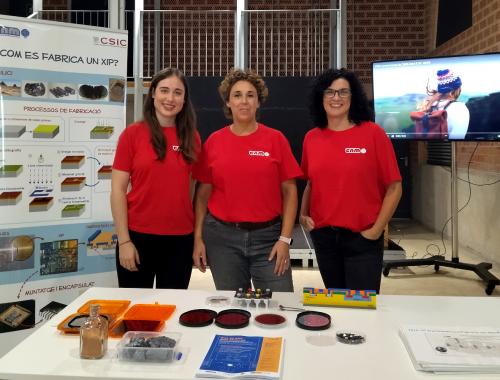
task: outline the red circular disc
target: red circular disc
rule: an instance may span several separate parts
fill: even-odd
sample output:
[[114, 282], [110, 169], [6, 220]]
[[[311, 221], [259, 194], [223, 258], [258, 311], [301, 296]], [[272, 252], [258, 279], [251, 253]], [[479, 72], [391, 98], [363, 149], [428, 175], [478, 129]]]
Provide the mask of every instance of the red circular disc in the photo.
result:
[[215, 311], [207, 309], [196, 309], [185, 312], [179, 318], [179, 323], [184, 326], [191, 327], [202, 327], [210, 325], [213, 321], [217, 314]]
[[307, 312], [302, 312], [297, 315], [296, 320], [296, 325], [302, 329], [311, 330], [324, 330], [329, 328], [331, 324], [331, 319], [330, 315], [325, 313], [313, 311], [305, 311]]
[[287, 319], [283, 316], [278, 314], [267, 313], [265, 314], [261, 314], [255, 317], [255, 322], [258, 326], [262, 327], [266, 327], [270, 328], [275, 327], [279, 327], [285, 324]]
[[235, 309], [228, 309], [220, 312], [215, 319], [215, 324], [218, 326], [223, 328], [234, 329], [246, 327], [249, 323], [250, 316], [251, 316], [250, 312], [245, 310]]

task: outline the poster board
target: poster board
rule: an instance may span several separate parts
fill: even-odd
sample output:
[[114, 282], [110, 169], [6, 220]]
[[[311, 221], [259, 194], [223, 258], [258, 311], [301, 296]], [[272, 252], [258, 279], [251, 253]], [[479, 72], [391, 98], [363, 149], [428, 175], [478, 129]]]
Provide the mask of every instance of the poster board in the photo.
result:
[[126, 76], [128, 32], [86, 26], [5, 16], [0, 16], [0, 343], [0, 356], [88, 288], [94, 286], [116, 286], [115, 253], [116, 241], [109, 204], [111, 168], [118, 137], [125, 127]]

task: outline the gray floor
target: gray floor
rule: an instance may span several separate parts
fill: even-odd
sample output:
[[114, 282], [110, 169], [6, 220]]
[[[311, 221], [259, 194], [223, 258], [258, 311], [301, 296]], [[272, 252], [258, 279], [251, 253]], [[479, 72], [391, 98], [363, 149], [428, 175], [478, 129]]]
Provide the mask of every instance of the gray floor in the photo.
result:
[[[474, 272], [443, 267], [436, 273], [433, 266], [423, 266], [392, 269], [388, 277], [382, 277], [381, 293], [397, 295], [436, 295], [459, 296], [486, 296], [485, 289], [485, 284]], [[439, 235], [412, 221], [400, 220], [391, 222], [390, 229], [390, 238], [405, 250], [407, 258], [419, 258], [444, 253], [440, 235]], [[293, 265], [293, 276], [295, 291], [299, 295], [304, 287], [324, 287], [318, 269], [312, 267], [312, 260], [308, 268], [302, 268], [301, 262], [294, 260]], [[204, 289], [208, 290], [215, 289], [209, 270], [204, 274], [193, 268], [193, 273], [189, 289]], [[472, 250], [461, 246], [459, 252], [459, 262], [474, 264], [487, 261]], [[500, 278], [500, 263], [492, 262], [493, 266], [491, 273]], [[447, 240], [446, 260], [451, 258], [451, 242]], [[500, 296], [500, 286], [496, 286], [492, 296]]]

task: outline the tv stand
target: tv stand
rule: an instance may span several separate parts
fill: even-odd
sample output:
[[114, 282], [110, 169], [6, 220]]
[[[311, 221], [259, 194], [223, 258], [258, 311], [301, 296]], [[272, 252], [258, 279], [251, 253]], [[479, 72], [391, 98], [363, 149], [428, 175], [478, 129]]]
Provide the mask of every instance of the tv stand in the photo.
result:
[[500, 280], [489, 271], [492, 267], [491, 263], [482, 262], [477, 264], [460, 263], [458, 255], [458, 208], [457, 185], [456, 146], [456, 142], [452, 140], [452, 159], [451, 182], [451, 203], [452, 216], [451, 220], [452, 226], [452, 259], [447, 261], [443, 255], [435, 255], [429, 258], [415, 259], [396, 260], [384, 262], [383, 274], [385, 278], [388, 276], [391, 268], [398, 267], [402, 267], [428, 265], [434, 265], [435, 272], [439, 271], [440, 266], [473, 271], [486, 283], [485, 294], [492, 295], [496, 285], [500, 285]]
[[482, 262], [478, 264], [461, 263], [458, 258], [450, 260], [446, 260], [444, 256], [436, 255], [428, 258], [418, 259], [392, 260], [384, 263], [383, 274], [386, 278], [388, 276], [391, 268], [413, 266], [430, 265], [434, 265], [434, 269], [437, 273], [440, 267], [446, 267], [467, 270], [475, 272], [486, 284], [485, 292], [488, 296], [492, 294], [496, 285], [500, 285], [500, 280], [488, 271], [493, 267], [491, 263]]

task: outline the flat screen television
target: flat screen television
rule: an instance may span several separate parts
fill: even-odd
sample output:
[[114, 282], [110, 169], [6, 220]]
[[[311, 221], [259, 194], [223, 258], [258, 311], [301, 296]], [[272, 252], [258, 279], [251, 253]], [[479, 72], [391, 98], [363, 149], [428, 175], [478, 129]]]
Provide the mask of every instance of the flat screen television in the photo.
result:
[[373, 85], [373, 97], [376, 122], [384, 129], [391, 139], [408, 139], [475, 140], [500, 141], [500, 53], [483, 54], [424, 58], [407, 60], [379, 61], [372, 63]]

